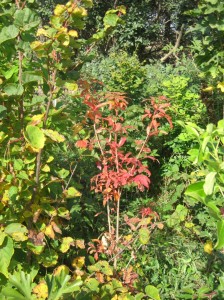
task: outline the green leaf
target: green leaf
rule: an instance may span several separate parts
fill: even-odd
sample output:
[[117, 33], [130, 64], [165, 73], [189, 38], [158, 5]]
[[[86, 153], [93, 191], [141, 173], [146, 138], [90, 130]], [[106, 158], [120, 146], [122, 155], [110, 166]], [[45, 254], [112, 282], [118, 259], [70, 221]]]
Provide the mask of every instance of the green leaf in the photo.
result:
[[139, 231], [139, 239], [140, 243], [144, 245], [148, 244], [150, 237], [150, 233], [149, 229], [145, 228], [141, 228]]
[[147, 295], [148, 296], [154, 300], [159, 300], [161, 299], [159, 293], [158, 289], [155, 287], [151, 285], [147, 285], [145, 289], [145, 292]]
[[12, 84], [7, 84], [4, 88], [4, 92], [9, 96], [21, 96], [23, 94], [24, 90], [23, 86], [21, 85], [19, 85], [11, 83]]
[[85, 285], [89, 290], [97, 292], [99, 291], [98, 285], [99, 287], [99, 282], [94, 278], [87, 278], [85, 282]]
[[18, 28], [23, 31], [29, 31], [29, 30], [38, 26], [40, 22], [40, 20], [36, 13], [35, 13], [31, 10], [29, 8], [25, 8], [21, 10], [16, 10], [14, 17], [15, 18], [14, 23], [14, 25]]
[[26, 128], [26, 130], [25, 137], [32, 147], [38, 150], [42, 149], [44, 147], [45, 141], [46, 139], [42, 130], [36, 126], [30, 125], [29, 124]]
[[28, 233], [28, 232], [27, 228], [23, 225], [19, 223], [12, 223], [5, 227], [5, 233], [9, 235], [14, 239], [12, 240], [19, 241], [24, 241], [28, 239], [27, 235]]
[[20, 293], [14, 289], [10, 287], [6, 287], [2, 289], [1, 293], [5, 296], [7, 300], [27, 300], [27, 298]]
[[4, 241], [5, 237], [7, 236], [4, 232], [0, 231], [0, 247]]
[[5, 106], [1, 105], [0, 106], [0, 120], [4, 118], [6, 114], [7, 110]]
[[119, 19], [118, 15], [117, 15], [113, 13], [110, 13], [106, 15], [103, 20], [104, 21], [104, 25], [107, 27], [115, 27], [117, 24], [119, 20]]
[[205, 182], [203, 181], [195, 183], [194, 183], [187, 187], [186, 192], [185, 190], [185, 195], [189, 196], [199, 201], [204, 203], [206, 196], [206, 195], [203, 188]]
[[4, 241], [0, 247], [0, 273], [1, 273], [6, 277], [8, 278], [8, 268], [12, 257], [14, 253], [13, 241], [9, 236], [5, 237]]
[[3, 27], [2, 31], [0, 33], [0, 44], [1, 44], [6, 41], [14, 39], [18, 36], [19, 32], [19, 30], [15, 25], [11, 25], [7, 27]]
[[58, 254], [53, 250], [51, 249], [47, 249], [37, 257], [38, 262], [43, 264], [43, 266], [47, 268], [50, 267], [51, 267], [56, 265], [58, 261]]
[[217, 238], [218, 236], [217, 242], [215, 246], [216, 249], [222, 249], [224, 246], [224, 221], [223, 219], [217, 222]]
[[203, 186], [204, 191], [206, 195], [212, 195], [212, 194], [214, 190], [214, 185], [216, 181], [216, 176], [217, 172], [211, 172], [206, 176], [204, 185]]
[[40, 73], [41, 72], [36, 72], [26, 71], [22, 73], [22, 80], [24, 84], [26, 84], [32, 82], [36, 82], [43, 83], [43, 79]]

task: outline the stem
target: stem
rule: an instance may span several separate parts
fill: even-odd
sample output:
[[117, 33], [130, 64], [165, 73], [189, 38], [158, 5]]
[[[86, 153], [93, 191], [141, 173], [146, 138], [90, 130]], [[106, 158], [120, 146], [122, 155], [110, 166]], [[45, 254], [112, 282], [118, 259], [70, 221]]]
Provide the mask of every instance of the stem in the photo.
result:
[[94, 131], [97, 141], [99, 147], [101, 152], [101, 154], [103, 157], [104, 159], [104, 152], [102, 148], [102, 145], [101, 145], [99, 137], [97, 132], [96, 125], [94, 122]]
[[107, 202], [107, 217], [108, 223], [109, 233], [112, 234], [111, 221], [110, 212], [110, 208], [109, 199]]

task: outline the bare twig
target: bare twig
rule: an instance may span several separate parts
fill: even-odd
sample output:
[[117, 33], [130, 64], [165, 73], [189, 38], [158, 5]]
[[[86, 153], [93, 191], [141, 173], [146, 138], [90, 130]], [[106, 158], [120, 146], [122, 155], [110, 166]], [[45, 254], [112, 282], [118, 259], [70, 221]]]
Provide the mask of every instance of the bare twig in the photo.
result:
[[181, 28], [178, 34], [176, 42], [173, 48], [164, 56], [159, 60], [162, 62], [163, 62], [167, 60], [172, 54], [176, 54], [175, 53], [178, 48], [180, 44], [181, 39], [183, 34], [184, 25], [182, 24]]

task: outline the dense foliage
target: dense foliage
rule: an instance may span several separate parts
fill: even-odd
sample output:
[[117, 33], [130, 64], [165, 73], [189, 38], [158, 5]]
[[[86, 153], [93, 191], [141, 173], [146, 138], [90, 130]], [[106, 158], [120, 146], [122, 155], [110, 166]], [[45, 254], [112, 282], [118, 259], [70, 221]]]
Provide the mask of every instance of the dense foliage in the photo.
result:
[[111, 1], [74, 0], [68, 1], [3, 0], [0, 4], [0, 167], [0, 299], [6, 300], [115, 299], [224, 299], [224, 175], [223, 68], [223, 22], [224, 0], [180, 1], [129, 0]]

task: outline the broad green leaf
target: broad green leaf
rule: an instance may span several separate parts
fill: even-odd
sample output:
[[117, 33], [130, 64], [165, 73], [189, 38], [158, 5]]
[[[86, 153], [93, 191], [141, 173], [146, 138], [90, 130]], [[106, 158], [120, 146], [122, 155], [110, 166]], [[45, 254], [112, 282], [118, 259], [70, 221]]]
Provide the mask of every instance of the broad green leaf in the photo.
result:
[[54, 131], [50, 129], [47, 129], [43, 130], [44, 134], [52, 140], [56, 142], [63, 142], [65, 141], [65, 137], [57, 132], [58, 131]]
[[37, 261], [38, 259], [39, 263], [43, 264], [44, 267], [49, 268], [47, 267], [52, 267], [56, 265], [58, 261], [58, 255], [55, 250], [49, 249], [47, 249], [38, 256], [37, 257]]
[[26, 128], [25, 137], [26, 139], [34, 149], [40, 150], [41, 149], [44, 147], [45, 141], [46, 139], [42, 130], [36, 126], [30, 125], [29, 124]]
[[28, 300], [27, 298], [20, 293], [14, 289], [10, 287], [4, 287], [1, 292], [3, 296], [4, 295], [5, 296], [7, 300]]
[[224, 248], [224, 219], [223, 219], [217, 222], [217, 242], [215, 246], [215, 249], [220, 249]]
[[118, 15], [113, 13], [110, 13], [106, 15], [103, 20], [104, 21], [104, 25], [107, 27], [115, 27], [117, 24], [119, 20], [119, 19]]
[[9, 96], [21, 96], [23, 94], [24, 90], [23, 86], [21, 85], [19, 85], [11, 83], [9, 84], [7, 84], [4, 88], [4, 92]]
[[159, 293], [158, 289], [155, 287], [151, 285], [147, 285], [145, 289], [145, 291], [146, 295], [150, 297], [151, 299], [155, 300], [159, 300], [161, 299]]
[[148, 228], [141, 228], [139, 231], [139, 239], [140, 243], [144, 245], [148, 244], [150, 237], [150, 232]]
[[73, 187], [71, 187], [69, 188], [63, 192], [66, 198], [68, 199], [76, 197], [80, 197], [81, 195], [81, 193]]
[[1, 246], [0, 247], [0, 273], [1, 273], [6, 277], [8, 278], [8, 268], [12, 257], [14, 253], [13, 241], [10, 237], [6, 236]]
[[97, 286], [99, 286], [99, 282], [94, 278], [87, 278], [86, 282], [85, 280], [85, 285], [88, 289], [92, 291], [97, 292], [99, 291], [99, 287]]
[[1, 246], [6, 236], [7, 236], [4, 232], [0, 231], [0, 246]]
[[189, 196], [199, 201], [204, 203], [206, 196], [206, 195], [203, 188], [205, 182], [203, 181], [195, 183], [194, 183], [187, 187], [186, 192], [185, 190], [185, 195]]
[[13, 203], [16, 199], [17, 194], [18, 196], [18, 188], [15, 186], [11, 186], [9, 189], [9, 198]]
[[38, 72], [37, 72], [26, 71], [22, 73], [22, 80], [24, 84], [32, 82], [37, 82], [42, 83], [43, 81], [43, 79], [40, 73]]
[[7, 110], [5, 106], [1, 105], [0, 106], [0, 120], [4, 118], [7, 112]]
[[14, 17], [14, 25], [23, 31], [29, 31], [29, 30], [38, 26], [40, 22], [40, 20], [36, 13], [35, 13], [31, 10], [29, 8], [25, 8], [21, 10], [16, 10]]
[[58, 174], [59, 178], [65, 179], [70, 173], [69, 171], [63, 168], [64, 169], [62, 169], [58, 171], [57, 172], [57, 176]]
[[27, 228], [23, 225], [19, 223], [12, 223], [5, 227], [5, 233], [9, 235], [14, 239], [12, 240], [19, 241], [24, 241], [28, 239], [28, 237], [27, 236], [28, 232]]
[[6, 41], [14, 39], [18, 36], [19, 32], [19, 29], [14, 25], [10, 25], [7, 27], [3, 27], [3, 28], [0, 33], [0, 44], [1, 44]]
[[212, 195], [214, 189], [214, 185], [216, 181], [216, 174], [218, 173], [214, 172], [211, 172], [206, 176], [204, 185], [203, 186], [204, 191], [206, 195]]

